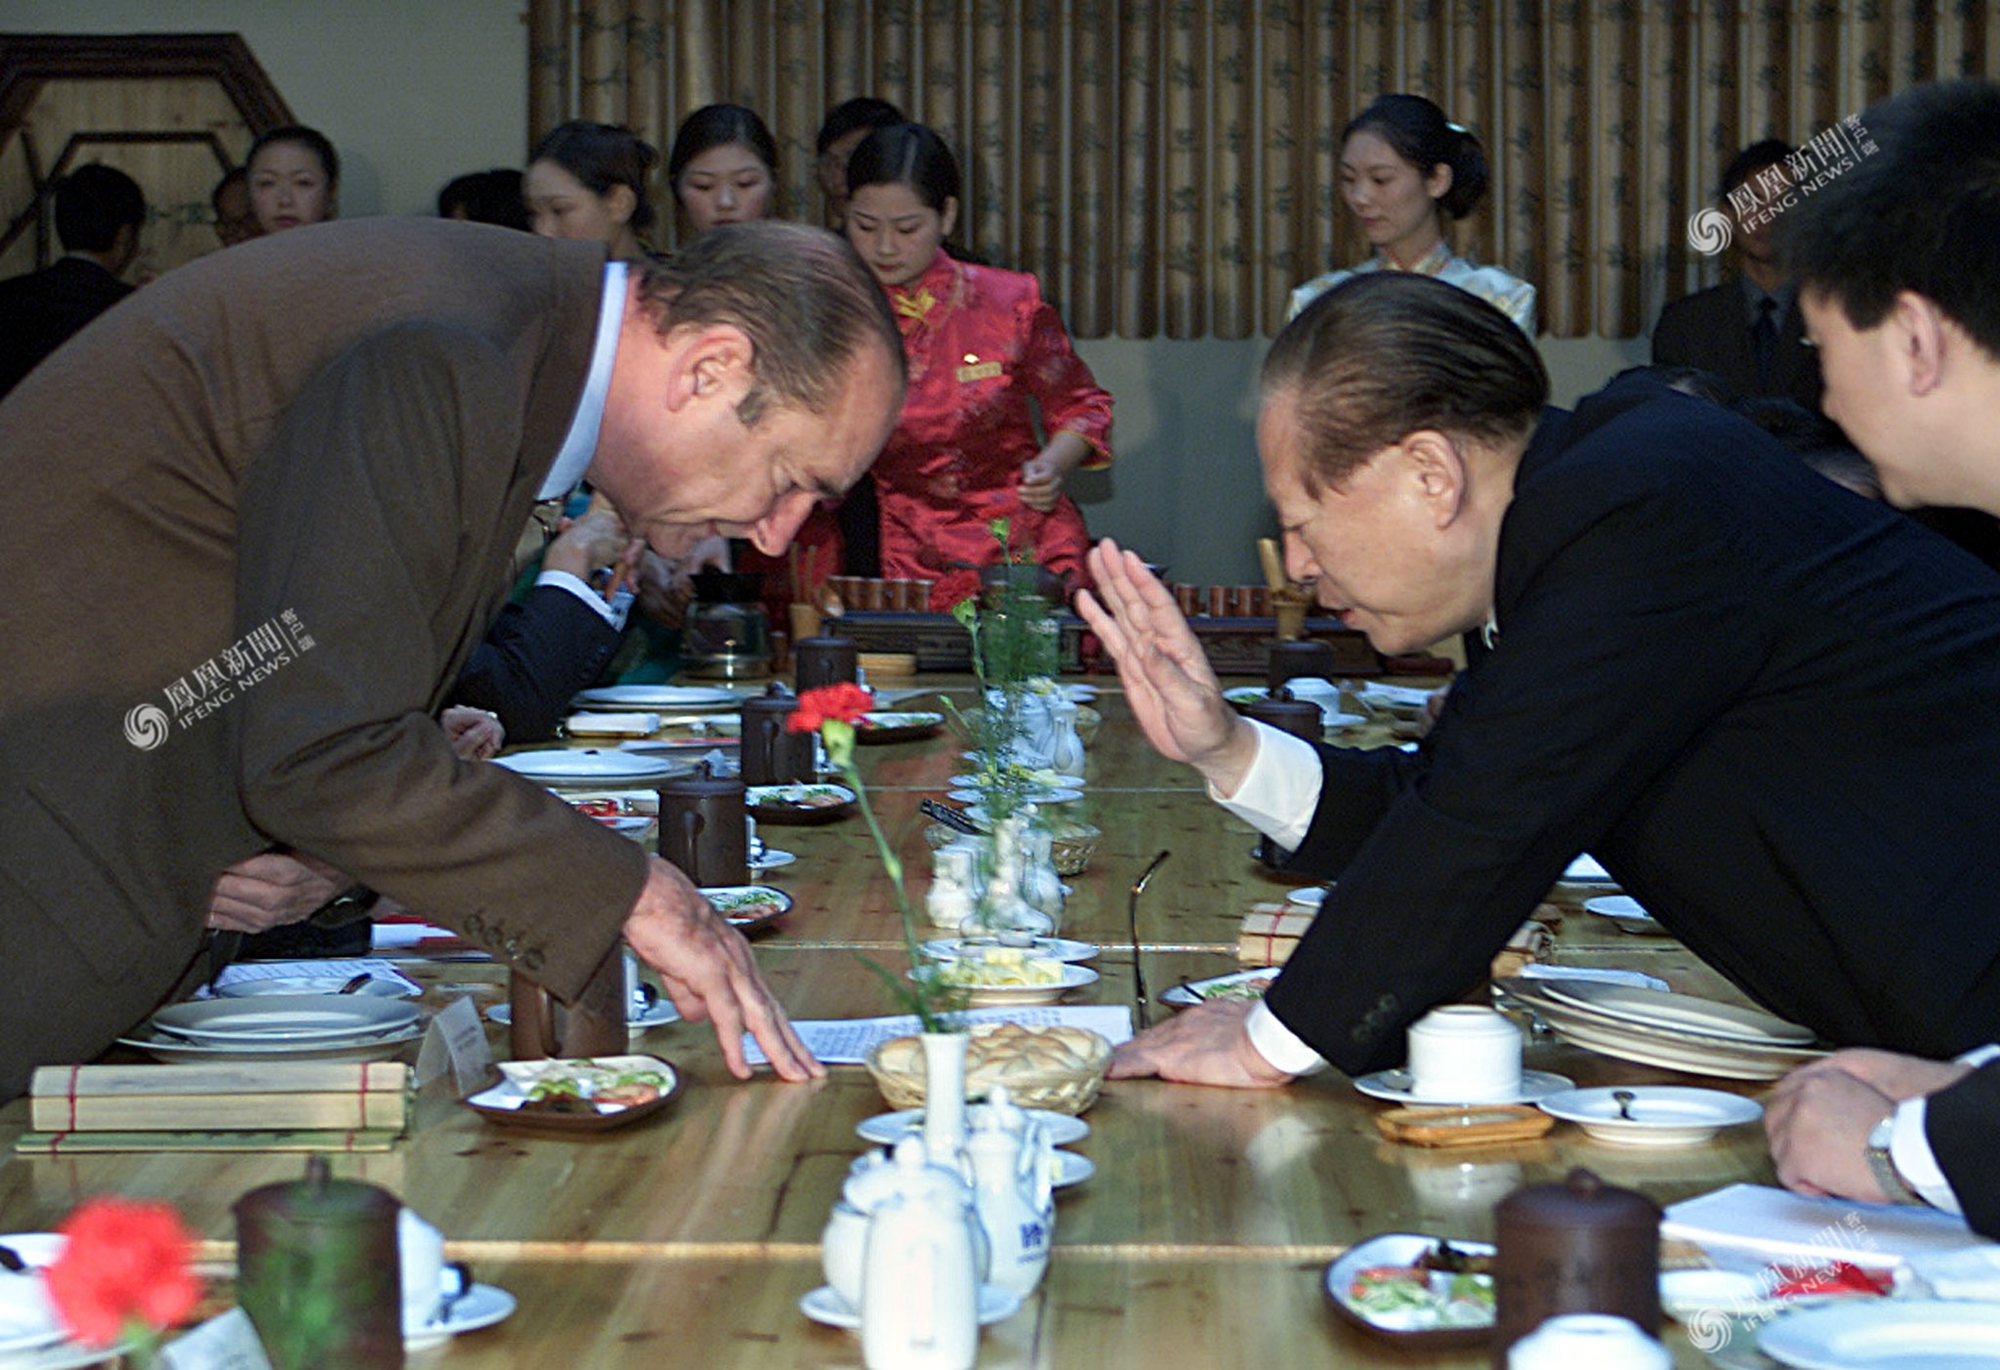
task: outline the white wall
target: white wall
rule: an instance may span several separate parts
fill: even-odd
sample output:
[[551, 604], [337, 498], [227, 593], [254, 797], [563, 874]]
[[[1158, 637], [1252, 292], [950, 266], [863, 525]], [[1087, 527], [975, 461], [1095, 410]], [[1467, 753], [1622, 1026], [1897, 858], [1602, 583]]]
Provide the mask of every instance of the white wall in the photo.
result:
[[522, 0], [0, 0], [0, 32], [118, 34], [213, 32], [240, 34], [301, 122], [327, 133], [343, 157], [341, 208], [345, 217], [434, 212], [436, 191], [456, 175], [495, 166], [519, 166], [525, 158], [527, 131], [527, 44]]

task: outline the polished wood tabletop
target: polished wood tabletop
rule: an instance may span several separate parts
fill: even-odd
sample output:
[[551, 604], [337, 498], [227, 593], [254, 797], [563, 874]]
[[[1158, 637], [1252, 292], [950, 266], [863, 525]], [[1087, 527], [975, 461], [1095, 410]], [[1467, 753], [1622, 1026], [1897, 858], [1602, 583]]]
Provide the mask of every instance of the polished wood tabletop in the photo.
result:
[[[1602, 1145], [1564, 1124], [1535, 1142], [1440, 1152], [1385, 1143], [1372, 1121], [1383, 1106], [1331, 1071], [1278, 1091], [1239, 1092], [1141, 1081], [1111, 1082], [1087, 1117], [1093, 1133], [1073, 1147], [1096, 1162], [1095, 1177], [1059, 1194], [1054, 1254], [1045, 1284], [1019, 1313], [985, 1332], [979, 1363], [987, 1367], [1267, 1365], [1486, 1365], [1485, 1352], [1420, 1355], [1373, 1338], [1333, 1317], [1322, 1291], [1324, 1266], [1354, 1242], [1385, 1231], [1491, 1240], [1493, 1203], [1521, 1185], [1554, 1181], [1579, 1164], [1665, 1204], [1736, 1181], [1774, 1182], [1761, 1128], [1737, 1127], [1698, 1147], [1652, 1150]], [[797, 1301], [822, 1282], [817, 1241], [850, 1160], [864, 1149], [854, 1126], [886, 1107], [863, 1069], [840, 1065], [814, 1085], [730, 1079], [707, 1027], [675, 1023], [635, 1038], [635, 1048], [670, 1058], [685, 1077], [681, 1096], [658, 1117], [623, 1130], [570, 1139], [493, 1127], [433, 1083], [420, 1097], [409, 1136], [390, 1153], [337, 1158], [335, 1172], [388, 1187], [448, 1234], [451, 1254], [520, 1300], [512, 1319], [413, 1356], [411, 1364], [477, 1367], [856, 1366], [859, 1339], [805, 1319]], [[1114, 684], [1096, 702], [1106, 721], [1088, 756], [1088, 795], [1072, 810], [1105, 831], [1090, 868], [1074, 879], [1063, 932], [1100, 944], [1099, 978], [1070, 1001], [1126, 1005], [1155, 1020], [1171, 1010], [1139, 1001], [1183, 980], [1235, 970], [1236, 925], [1253, 903], [1281, 898], [1300, 882], [1263, 872], [1251, 855], [1254, 834], [1208, 801], [1195, 775], [1145, 746]], [[849, 818], [823, 827], [762, 827], [766, 842], [799, 858], [766, 878], [795, 894], [796, 909], [757, 940], [758, 960], [795, 1018], [863, 1017], [893, 1011], [862, 953], [900, 969], [900, 926], [863, 823]], [[15, 1157], [0, 1167], [0, 1231], [44, 1230], [90, 1194], [107, 1191], [172, 1200], [221, 1261], [233, 1256], [231, 1204], [249, 1188], [299, 1175], [296, 1155], [154, 1154]], [[966, 767], [950, 732], [931, 739], [861, 748], [859, 760], [885, 829], [902, 854], [919, 901], [930, 869], [918, 804]], [[1560, 924], [1554, 960], [1647, 970], [1681, 990], [1735, 999], [1725, 982], [1671, 940], [1628, 936], [1577, 907], [1578, 891], [1557, 887], [1548, 914]], [[1675, 1081], [1764, 1093], [1769, 1087], [1686, 1077], [1537, 1040], [1526, 1063], [1592, 1084]], [[410, 962], [431, 1007], [468, 994], [482, 1009], [504, 1000], [505, 971], [489, 962]], [[1138, 902], [1136, 943], [1129, 912], [1132, 882], [1159, 851], [1173, 853]], [[25, 1127], [25, 1104], [0, 1109], [0, 1142]], [[1679, 1366], [1705, 1364], [1675, 1329], [1667, 1334]]]

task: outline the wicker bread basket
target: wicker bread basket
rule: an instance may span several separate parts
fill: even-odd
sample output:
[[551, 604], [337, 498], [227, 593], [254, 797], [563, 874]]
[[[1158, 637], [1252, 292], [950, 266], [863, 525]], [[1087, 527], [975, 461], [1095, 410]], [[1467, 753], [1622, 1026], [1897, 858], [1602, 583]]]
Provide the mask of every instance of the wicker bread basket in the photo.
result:
[[[1023, 1029], [1013, 1024], [978, 1024], [971, 1029], [973, 1040], [966, 1067], [967, 1099], [983, 1099], [993, 1083], [1004, 1083], [1012, 1100], [1020, 1106], [1080, 1115], [1096, 1100], [1111, 1056], [1111, 1043], [1099, 1034], [1078, 1029]], [[891, 1109], [921, 1108], [925, 1100], [925, 1075], [920, 1044], [910, 1036], [880, 1043], [864, 1061]], [[1076, 1059], [1076, 1064], [1032, 1067], [1018, 1058], [1003, 1067], [985, 1062], [983, 1045], [995, 1038], [1024, 1033], [1039, 1037], [1061, 1032], [1064, 1045]]]

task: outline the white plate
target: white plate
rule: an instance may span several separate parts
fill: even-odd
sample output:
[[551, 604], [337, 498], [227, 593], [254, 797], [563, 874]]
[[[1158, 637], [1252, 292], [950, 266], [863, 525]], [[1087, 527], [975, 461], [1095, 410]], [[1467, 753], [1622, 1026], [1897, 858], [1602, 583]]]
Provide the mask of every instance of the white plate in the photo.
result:
[[1175, 1007], [1190, 1007], [1214, 997], [1214, 989], [1252, 982], [1260, 982], [1266, 986], [1277, 978], [1280, 967], [1263, 967], [1185, 982], [1171, 987], [1158, 995], [1159, 1002]]
[[[821, 1286], [802, 1297], [799, 1308], [808, 1318], [824, 1325], [849, 1329], [859, 1329], [861, 1321], [860, 1314], [829, 1286]], [[978, 1295], [978, 1318], [981, 1326], [990, 1325], [1013, 1315], [1022, 1306], [1020, 1297], [992, 1284], [981, 1285]]]
[[[1578, 1124], [1588, 1136], [1600, 1141], [1633, 1146], [1681, 1146], [1706, 1141], [1721, 1129], [1755, 1121], [1763, 1115], [1762, 1106], [1752, 1100], [1724, 1091], [1676, 1086], [1633, 1085], [1619, 1091], [1609, 1087], [1572, 1090], [1537, 1100], [1537, 1107], [1557, 1118]], [[1623, 1117], [1614, 1093], [1630, 1093], [1630, 1119]]]
[[[1050, 788], [1032, 787], [1022, 793], [1023, 802], [1045, 805], [1054, 805], [1074, 802], [1083, 798], [1083, 790], [1062, 787]], [[986, 793], [985, 788], [958, 787], [948, 790], [948, 797], [956, 803], [969, 806], [981, 806]]]
[[1795, 1067], [1827, 1054], [1822, 1050], [1781, 1046], [1762, 1046], [1621, 1025], [1612, 1020], [1566, 1012], [1563, 1005], [1538, 998], [1529, 1001], [1560, 1038], [1603, 1055], [1687, 1072], [1731, 1079], [1764, 1080], [1778, 1079]]
[[1545, 963], [1527, 963], [1515, 973], [1520, 978], [1538, 981], [1559, 980], [1580, 980], [1619, 984], [1661, 991], [1670, 990], [1668, 981], [1639, 971], [1612, 968], [1553, 965]]
[[1586, 980], [1557, 979], [1540, 982], [1548, 996], [1629, 1024], [1758, 1045], [1805, 1046], [1815, 1039], [1811, 1030], [1757, 1009], [1690, 996]]
[[1696, 1318], [1711, 1319], [1724, 1316], [1764, 1318], [1778, 1310], [1781, 1303], [1766, 1296], [1770, 1283], [1748, 1273], [1715, 1269], [1685, 1269], [1661, 1272], [1659, 1281], [1661, 1308], [1667, 1315], [1685, 1324]]
[[767, 847], [759, 854], [748, 859], [748, 867], [753, 873], [790, 866], [797, 858], [793, 852], [771, 849]]
[[[1491, 1323], [1475, 1323], [1447, 1326], [1440, 1324], [1402, 1326], [1393, 1317], [1362, 1309], [1353, 1301], [1350, 1290], [1359, 1272], [1376, 1267], [1406, 1267], [1439, 1245], [1439, 1238], [1416, 1234], [1393, 1233], [1381, 1235], [1356, 1244], [1328, 1266], [1323, 1277], [1326, 1293], [1351, 1317], [1378, 1332], [1392, 1336], [1420, 1336], [1442, 1332], [1472, 1332]], [[1456, 1250], [1474, 1256], [1493, 1256], [1497, 1250], [1492, 1244], [1451, 1238], [1448, 1243]]]
[[[857, 1126], [857, 1133], [863, 1140], [883, 1146], [892, 1146], [903, 1137], [920, 1131], [925, 1111], [919, 1108], [881, 1114], [865, 1120]], [[1090, 1126], [1079, 1118], [1047, 1110], [1023, 1109], [1028, 1117], [1043, 1124], [1054, 1146], [1061, 1147], [1089, 1136]], [[984, 1102], [966, 1105], [966, 1124], [970, 1129], [988, 1107]]]
[[304, 994], [215, 999], [175, 1004], [157, 1011], [150, 1020], [157, 1030], [191, 1041], [221, 1045], [301, 1044], [346, 1040], [396, 1031], [414, 1024], [421, 1014], [415, 1004], [361, 995]]
[[1329, 887], [1322, 885], [1292, 890], [1287, 896], [1287, 902], [1303, 907], [1317, 909], [1321, 907], [1329, 892]]
[[587, 689], [575, 696], [575, 702], [584, 705], [653, 710], [715, 710], [741, 707], [742, 697], [735, 691], [717, 687], [686, 687], [652, 684], [630, 684]]
[[449, 1337], [494, 1325], [506, 1319], [516, 1310], [517, 1302], [513, 1295], [497, 1287], [475, 1283], [453, 1303], [443, 1321], [435, 1321], [418, 1332], [405, 1334], [405, 1347], [427, 1347], [440, 1343]]
[[1595, 896], [1584, 901], [1582, 906], [1587, 913], [1607, 919], [1622, 932], [1644, 936], [1669, 936], [1667, 930], [1633, 897], [1626, 895]]
[[4, 1291], [7, 1315], [0, 1319], [0, 1354], [17, 1353], [55, 1345], [64, 1339], [64, 1330], [39, 1274], [39, 1269], [53, 1262], [65, 1247], [67, 1238], [56, 1233], [25, 1233], [0, 1236], [0, 1244], [10, 1248], [29, 1268], [17, 1274], [0, 1271], [0, 1291]]
[[1767, 1324], [1758, 1337], [1758, 1348], [1774, 1359], [1800, 1370], [1990, 1370], [2000, 1362], [2000, 1304], [1890, 1299], [1856, 1299], [1789, 1313]]
[[1574, 1082], [1567, 1077], [1549, 1072], [1523, 1070], [1520, 1089], [1508, 1097], [1459, 1100], [1419, 1097], [1410, 1092], [1411, 1078], [1407, 1069], [1397, 1068], [1362, 1076], [1353, 1081], [1357, 1090], [1372, 1097], [1407, 1104], [1531, 1104], [1547, 1096], [1574, 1088]]
[[1322, 726], [1328, 730], [1338, 730], [1367, 722], [1366, 716], [1342, 712], [1328, 711], [1322, 708]]
[[631, 784], [652, 783], [688, 772], [687, 762], [617, 750], [582, 748], [543, 750], [515, 753], [494, 758], [493, 763], [545, 784], [597, 785], [606, 783]]
[[[680, 1014], [670, 999], [663, 995], [643, 1010], [635, 1013], [628, 1011], [628, 1032], [638, 1032], [680, 1021]], [[511, 1004], [501, 1003], [488, 1008], [485, 1015], [489, 1021], [505, 1026], [511, 1025]]]
[[633, 739], [646, 738], [661, 727], [661, 716], [656, 712], [629, 712], [601, 712], [571, 714], [562, 725], [563, 732], [572, 737], [613, 737]]
[[[854, 803], [857, 796], [847, 787], [839, 784], [798, 782], [794, 783], [746, 787], [746, 803], [753, 815], [763, 819], [758, 810], [771, 809], [811, 812], [821, 808], [830, 809]], [[800, 802], [803, 798], [823, 794], [836, 798], [837, 803], [809, 806]]]
[[1560, 880], [1567, 883], [1587, 883], [1610, 884], [1616, 883], [1603, 866], [1592, 856], [1586, 853], [1578, 856], [1567, 867]]
[[990, 985], [974, 984], [953, 986], [967, 991], [971, 1007], [1018, 1006], [1052, 1003], [1068, 992], [1096, 982], [1100, 977], [1095, 970], [1071, 963], [1064, 963], [1062, 982], [1055, 984], [1027, 985]]
[[426, 1026], [417, 1022], [400, 1031], [327, 1042], [198, 1042], [161, 1033], [117, 1039], [121, 1044], [137, 1048], [164, 1062], [194, 1064], [302, 1060], [376, 1061], [389, 1059], [423, 1035]]
[[[1075, 940], [1046, 936], [1029, 938], [1028, 946], [1067, 962], [1079, 962], [1094, 958], [1101, 951], [1097, 945]], [[996, 936], [943, 938], [922, 943], [922, 950], [928, 955], [942, 959], [953, 959], [968, 949], [1008, 945]]]
[[[251, 980], [241, 980], [219, 986], [215, 993], [222, 998], [255, 998], [273, 995], [293, 995], [322, 996], [337, 995], [352, 977], [316, 976], [288, 976]], [[420, 996], [420, 988], [400, 981], [374, 976], [347, 997], [364, 998], [403, 998]]]
[[1051, 1186], [1056, 1189], [1066, 1188], [1089, 1180], [1095, 1173], [1094, 1163], [1088, 1158], [1078, 1153], [1056, 1149], [1053, 1153], [1055, 1168]]

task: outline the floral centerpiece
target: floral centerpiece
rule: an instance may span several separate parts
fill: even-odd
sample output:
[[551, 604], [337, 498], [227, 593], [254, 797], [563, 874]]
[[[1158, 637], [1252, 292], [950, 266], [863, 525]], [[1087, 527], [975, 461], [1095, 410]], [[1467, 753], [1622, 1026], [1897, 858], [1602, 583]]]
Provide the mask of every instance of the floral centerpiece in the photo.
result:
[[925, 1033], [945, 1033], [959, 1030], [954, 1015], [965, 1006], [965, 991], [944, 982], [941, 964], [924, 953], [919, 942], [915, 915], [905, 891], [902, 862], [885, 837], [855, 763], [855, 724], [874, 706], [871, 694], [856, 684], [844, 682], [805, 691], [787, 721], [788, 732], [818, 731], [828, 759], [854, 794], [886, 874], [901, 921], [911, 969], [906, 983], [869, 957], [862, 958], [888, 984], [893, 998], [917, 1017]]

